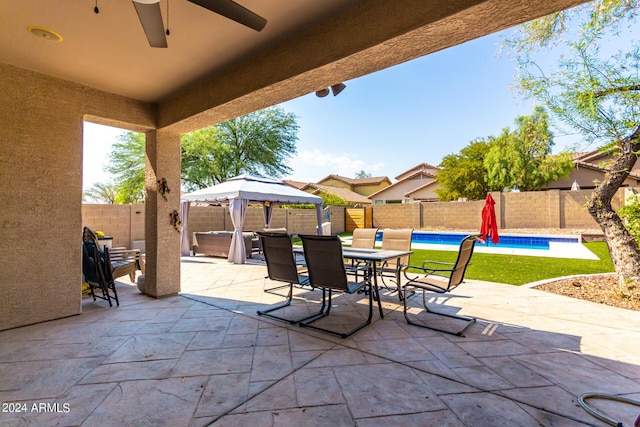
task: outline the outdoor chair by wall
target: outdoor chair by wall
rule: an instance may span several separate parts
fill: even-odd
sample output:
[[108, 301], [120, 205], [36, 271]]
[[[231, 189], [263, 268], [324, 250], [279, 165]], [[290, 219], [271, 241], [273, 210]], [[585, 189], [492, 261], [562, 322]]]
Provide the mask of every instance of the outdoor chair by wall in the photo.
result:
[[[83, 273], [85, 282], [89, 284], [90, 293], [94, 301], [98, 298], [108, 301], [110, 307], [113, 306], [111, 299], [115, 299], [117, 307], [119, 302], [114, 280], [112, 276], [109, 248], [105, 248], [104, 252], [101, 254], [96, 244], [90, 241], [85, 241], [83, 244]], [[99, 294], [95, 293], [99, 290]], [[110, 293], [113, 292], [113, 297]]]
[[[382, 239], [382, 249], [393, 250], [405, 250], [407, 251], [411, 249], [411, 244], [413, 229], [384, 229]], [[409, 263], [410, 256], [407, 255], [398, 259], [393, 259], [382, 263], [378, 271], [384, 285], [386, 287], [385, 277], [391, 278], [396, 284], [400, 300], [402, 299], [400, 279], [402, 268]]]
[[299, 319], [290, 319], [269, 313], [281, 309], [290, 305], [293, 297], [293, 289], [294, 285], [301, 286], [309, 285], [309, 278], [301, 274], [298, 268], [293, 251], [291, 236], [285, 233], [278, 232], [274, 233], [264, 233], [258, 232], [262, 244], [263, 252], [267, 265], [268, 277], [270, 280], [283, 282], [287, 283], [287, 285], [266, 289], [265, 292], [277, 294], [273, 291], [281, 289], [288, 288], [285, 301], [268, 309], [256, 311], [258, 315], [262, 315], [294, 324], [306, 319], [313, 317], [323, 312], [325, 308], [324, 301], [324, 290], [323, 293], [323, 304], [319, 312]]
[[[343, 262], [341, 241], [338, 236], [299, 235], [303, 243], [304, 253], [311, 285], [323, 289], [323, 301], [322, 306], [327, 308], [310, 319], [300, 322], [300, 326], [309, 327], [321, 331], [337, 335], [343, 338], [348, 337], [371, 323], [374, 297], [378, 302], [380, 316], [383, 317], [377, 288], [372, 283], [370, 274], [364, 272], [370, 271], [368, 267], [362, 271], [363, 280], [359, 282], [349, 281]], [[368, 291], [369, 305], [368, 318], [362, 323], [346, 332], [340, 332], [310, 324], [330, 314], [332, 306], [332, 292], [337, 291], [343, 293], [354, 294], [361, 289]], [[325, 296], [324, 291], [328, 291], [328, 300], [325, 305]]]
[[110, 255], [113, 279], [127, 275], [128, 275], [132, 283], [135, 283], [136, 270], [140, 270], [143, 275], [145, 272], [145, 263], [142, 257], [140, 250], [136, 249], [116, 248], [110, 249]]
[[[434, 311], [427, 306], [426, 292], [447, 293], [463, 283], [465, 273], [473, 252], [478, 235], [469, 235], [463, 239], [460, 245], [456, 263], [449, 263], [427, 260], [420, 267], [410, 266], [405, 267], [404, 274], [408, 281], [402, 288], [403, 295], [404, 317], [409, 324], [459, 336], [463, 336], [464, 332], [475, 322], [475, 318]], [[407, 310], [407, 298], [415, 291], [422, 291], [423, 303], [426, 312], [465, 321], [464, 327], [456, 331], [429, 326], [424, 323], [418, 323], [410, 319]], [[409, 277], [408, 269], [416, 269], [421, 270], [420, 275], [415, 277]]]

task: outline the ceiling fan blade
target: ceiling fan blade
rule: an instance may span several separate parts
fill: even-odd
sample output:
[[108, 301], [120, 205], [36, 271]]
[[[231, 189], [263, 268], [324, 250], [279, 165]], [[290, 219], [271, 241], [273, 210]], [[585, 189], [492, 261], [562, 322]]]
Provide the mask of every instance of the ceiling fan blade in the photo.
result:
[[266, 26], [267, 20], [239, 4], [231, 0], [188, 0], [191, 2], [216, 13], [226, 17], [232, 20], [257, 31], [261, 31]]
[[159, 0], [155, 2], [149, 2], [149, 0], [139, 1], [133, 0], [133, 3], [146, 36], [151, 47], [163, 48], [167, 48], [167, 43], [165, 35], [165, 31], [161, 13]]

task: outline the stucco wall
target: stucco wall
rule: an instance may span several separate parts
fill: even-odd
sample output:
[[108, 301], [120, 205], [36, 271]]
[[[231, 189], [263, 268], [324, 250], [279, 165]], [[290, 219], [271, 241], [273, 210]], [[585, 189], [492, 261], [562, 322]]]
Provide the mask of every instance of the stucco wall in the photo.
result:
[[152, 123], [148, 114], [152, 110], [140, 111], [141, 104], [74, 84], [0, 63], [0, 163], [0, 209], [2, 217], [0, 230], [0, 330], [78, 314], [81, 310], [81, 223], [83, 118], [87, 114], [138, 123], [139, 128]]

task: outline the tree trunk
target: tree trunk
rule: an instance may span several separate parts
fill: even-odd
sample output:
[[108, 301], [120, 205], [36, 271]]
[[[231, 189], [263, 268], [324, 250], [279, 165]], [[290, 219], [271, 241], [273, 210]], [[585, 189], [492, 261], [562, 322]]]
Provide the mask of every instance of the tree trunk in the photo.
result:
[[640, 127], [638, 127], [632, 135], [621, 141], [621, 153], [592, 194], [587, 204], [588, 210], [603, 231], [615, 269], [618, 274], [620, 286], [625, 288], [634, 286], [640, 288], [640, 253], [636, 242], [624, 225], [622, 220], [613, 209], [611, 205], [611, 200], [624, 181], [635, 164], [640, 150]]

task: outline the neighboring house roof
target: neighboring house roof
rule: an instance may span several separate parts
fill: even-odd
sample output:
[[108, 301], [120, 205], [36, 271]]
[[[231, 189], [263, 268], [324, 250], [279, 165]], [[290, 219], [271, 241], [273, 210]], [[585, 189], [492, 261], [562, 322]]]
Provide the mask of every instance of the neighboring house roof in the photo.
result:
[[314, 190], [310, 192], [316, 195], [321, 192], [323, 192], [334, 195], [350, 203], [357, 204], [370, 204], [371, 202], [368, 198], [345, 188], [325, 185], [321, 184], [310, 183], [305, 185], [302, 189], [303, 191]]
[[284, 183], [294, 188], [301, 189], [305, 186], [308, 185], [306, 184], [308, 183], [304, 182], [289, 180], [283, 180]]
[[[604, 150], [596, 150], [585, 152], [574, 153], [574, 162], [577, 167], [584, 167], [595, 170], [606, 172], [608, 170], [604, 167], [600, 166], [600, 162], [604, 160], [608, 157], [614, 156], [618, 148], [616, 147], [612, 147]], [[634, 168], [630, 171], [629, 177], [636, 180], [640, 179], [640, 165], [636, 164]]]
[[[585, 168], [593, 170], [600, 171], [604, 173], [607, 172], [607, 169], [584, 161], [575, 161], [575, 164], [577, 168]], [[636, 180], [640, 182], [640, 175], [629, 173], [628, 178], [630, 178]]]
[[[416, 169], [416, 171], [403, 179], [372, 194], [368, 197], [371, 199], [387, 191], [392, 191], [398, 186], [406, 183], [406, 181], [412, 180], [417, 177], [420, 176], [432, 179], [428, 182], [430, 183], [434, 182], [435, 178], [435, 174], [419, 169], [413, 168], [406, 172]], [[426, 184], [418, 182], [420, 188]]]
[[[583, 189], [588, 188], [594, 188], [593, 180], [597, 178], [592, 174], [584, 175], [580, 170], [587, 170], [599, 173], [603, 175], [608, 171], [605, 162], [612, 159], [616, 153], [617, 147], [613, 147], [605, 150], [596, 150], [572, 153], [571, 157], [575, 168], [568, 177], [558, 179], [547, 184], [547, 188], [553, 189], [554, 188], [567, 189], [571, 184], [571, 179], [578, 183]], [[623, 185], [636, 185], [640, 184], [640, 165], [637, 164], [630, 172]], [[636, 184], [632, 183], [636, 180]]]
[[392, 183], [389, 178], [385, 176], [372, 177], [362, 178], [350, 178], [332, 174], [318, 181], [319, 185], [320, 183], [330, 180], [336, 180], [341, 181], [352, 186], [365, 185], [373, 185], [382, 183], [386, 181], [390, 184]]
[[396, 180], [403, 180], [408, 178], [411, 176], [415, 176], [415, 173], [422, 171], [423, 172], [432, 173], [432, 171], [436, 171], [440, 170], [440, 168], [427, 163], [421, 163], [395, 177]]

